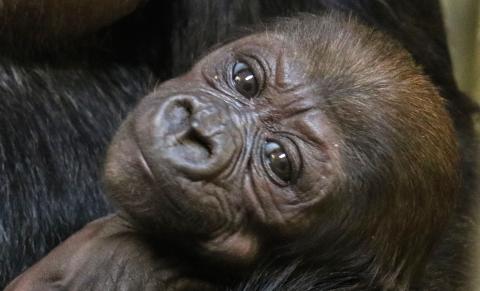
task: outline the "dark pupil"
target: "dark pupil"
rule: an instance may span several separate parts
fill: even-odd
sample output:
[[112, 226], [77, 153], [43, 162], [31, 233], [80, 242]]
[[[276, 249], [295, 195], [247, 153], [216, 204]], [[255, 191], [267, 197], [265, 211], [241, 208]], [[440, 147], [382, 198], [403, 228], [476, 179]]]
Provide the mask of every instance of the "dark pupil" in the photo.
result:
[[267, 162], [271, 169], [278, 177], [284, 181], [288, 182], [291, 178], [291, 167], [289, 159], [287, 154], [281, 145], [275, 142], [267, 142], [264, 147], [264, 153], [266, 157]]
[[234, 65], [233, 72], [233, 77], [235, 85], [236, 90], [244, 96], [249, 98], [253, 97], [257, 94], [258, 90], [258, 86], [256, 78], [250, 67], [247, 64], [239, 62]]

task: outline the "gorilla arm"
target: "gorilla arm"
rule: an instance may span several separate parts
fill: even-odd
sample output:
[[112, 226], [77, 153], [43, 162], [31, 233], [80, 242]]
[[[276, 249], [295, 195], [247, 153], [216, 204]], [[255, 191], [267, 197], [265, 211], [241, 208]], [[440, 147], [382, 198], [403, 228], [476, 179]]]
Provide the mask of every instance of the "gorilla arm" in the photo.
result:
[[89, 286], [90, 290], [170, 290], [174, 291], [187, 290], [214, 290], [211, 286], [196, 279], [188, 278], [189, 269], [177, 257], [176, 259], [156, 253], [146, 239], [133, 230], [126, 221], [117, 215], [113, 215], [90, 223], [55, 249], [51, 253], [21, 275], [6, 287], [5, 291], [51, 290], [59, 288], [63, 290], [76, 290]]

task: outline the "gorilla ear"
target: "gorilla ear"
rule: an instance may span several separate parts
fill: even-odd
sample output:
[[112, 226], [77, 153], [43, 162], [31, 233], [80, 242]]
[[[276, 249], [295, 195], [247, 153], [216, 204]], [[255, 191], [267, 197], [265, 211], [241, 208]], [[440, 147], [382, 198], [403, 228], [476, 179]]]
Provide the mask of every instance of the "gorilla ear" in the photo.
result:
[[0, 6], [0, 29], [2, 32], [0, 39], [3, 42], [17, 42], [19, 38], [24, 41], [38, 42], [40, 45], [45, 43], [48, 44], [58, 40], [71, 39], [97, 30], [110, 24], [134, 11], [144, 0], [79, 0], [75, 1], [43, 0], [4, 0]]

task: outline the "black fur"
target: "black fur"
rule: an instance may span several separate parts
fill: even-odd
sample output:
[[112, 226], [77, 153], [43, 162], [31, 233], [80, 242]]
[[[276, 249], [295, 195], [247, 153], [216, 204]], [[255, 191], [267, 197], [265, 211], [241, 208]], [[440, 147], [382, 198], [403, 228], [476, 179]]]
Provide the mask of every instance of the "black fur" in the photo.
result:
[[[35, 51], [34, 44], [27, 48], [3, 48], [0, 60], [0, 263], [0, 287], [88, 221], [105, 214], [110, 210], [101, 193], [98, 174], [105, 147], [119, 122], [139, 97], [144, 96], [154, 83], [183, 72], [211, 46], [228, 38], [241, 26], [258, 25], [272, 17], [295, 15], [300, 12], [317, 13], [331, 9], [340, 10], [355, 15], [368, 24], [398, 39], [412, 54], [446, 99], [457, 130], [463, 155], [463, 188], [460, 205], [449, 229], [437, 246], [420, 289], [437, 290], [450, 290], [461, 285], [467, 270], [468, 245], [472, 229], [470, 225], [474, 203], [476, 155], [472, 117], [477, 109], [471, 100], [459, 91], [454, 81], [438, 1], [356, 0], [237, 0], [179, 0], [175, 1], [151, 1], [135, 13], [87, 38], [50, 51]], [[275, 264], [271, 263], [254, 272], [250, 280], [239, 286], [237, 290], [376, 290], [376, 286], [359, 286], [359, 274], [332, 274], [327, 278], [318, 275], [317, 271], [298, 270], [296, 263]]]
[[84, 69], [34, 64], [23, 65], [3, 59], [0, 69], [0, 170], [1, 197], [0, 210], [1, 215], [0, 228], [0, 287], [14, 275], [31, 264], [74, 231], [90, 220], [106, 213], [109, 208], [100, 191], [98, 175], [99, 164], [109, 139], [126, 112], [138, 96], [144, 93], [149, 75], [143, 69], [130, 69], [111, 65], [104, 69]]

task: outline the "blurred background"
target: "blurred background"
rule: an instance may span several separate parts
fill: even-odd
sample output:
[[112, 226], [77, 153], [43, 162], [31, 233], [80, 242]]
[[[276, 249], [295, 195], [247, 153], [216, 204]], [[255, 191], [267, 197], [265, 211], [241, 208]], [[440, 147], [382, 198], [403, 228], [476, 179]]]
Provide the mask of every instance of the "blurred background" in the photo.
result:
[[478, 101], [480, 101], [480, 0], [441, 0], [443, 7], [446, 26], [452, 56], [454, 63], [455, 74], [459, 85], [462, 90], [472, 96]]
[[[441, 0], [442, 4], [450, 50], [453, 61], [455, 74], [458, 84], [463, 91], [473, 97], [480, 103], [480, 0]], [[476, 267], [473, 272], [473, 276], [474, 280], [472, 290], [480, 291], [480, 207], [479, 207], [477, 240], [476, 252], [474, 261], [477, 262]], [[477, 116], [476, 120], [477, 130], [480, 134], [480, 118]]]

